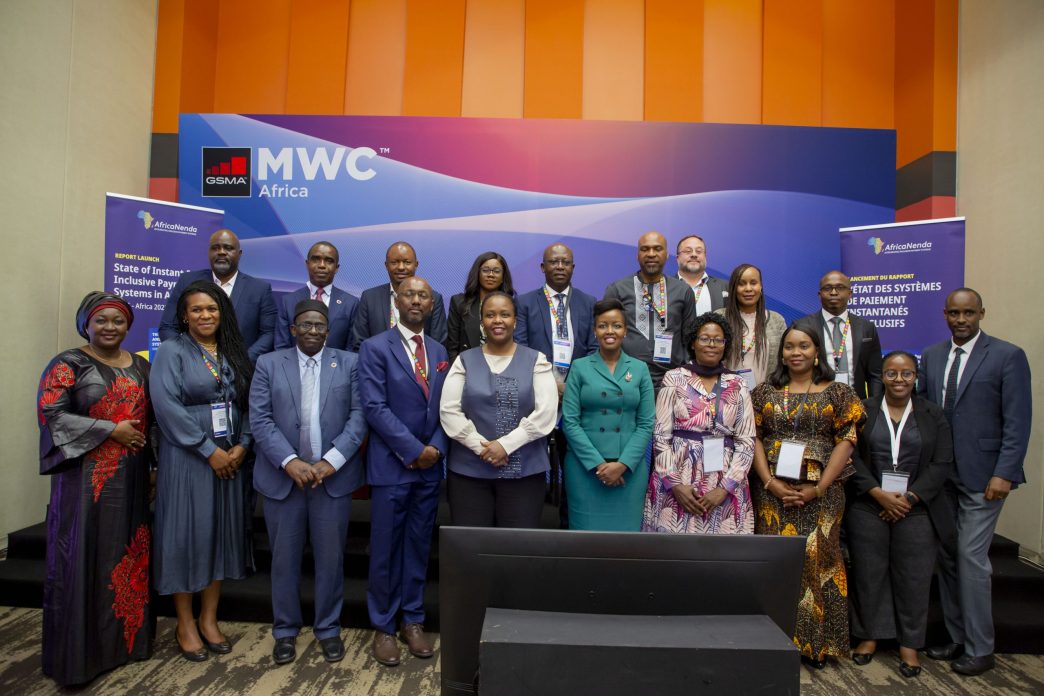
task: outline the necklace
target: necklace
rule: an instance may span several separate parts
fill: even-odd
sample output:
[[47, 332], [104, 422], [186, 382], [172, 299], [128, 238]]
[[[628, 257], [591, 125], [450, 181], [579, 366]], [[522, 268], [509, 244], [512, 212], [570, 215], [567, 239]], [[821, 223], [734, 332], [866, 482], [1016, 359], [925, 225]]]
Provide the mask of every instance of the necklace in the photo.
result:
[[88, 343], [86, 347], [90, 354], [98, 360], [106, 364], [113, 366], [119, 366], [118, 363], [122, 361], [124, 351], [118, 350], [117, 358], [106, 358], [97, 353], [93, 346]]
[[216, 357], [217, 353], [218, 345], [216, 340], [212, 343], [205, 343], [197, 340], [198, 344], [207, 351]]

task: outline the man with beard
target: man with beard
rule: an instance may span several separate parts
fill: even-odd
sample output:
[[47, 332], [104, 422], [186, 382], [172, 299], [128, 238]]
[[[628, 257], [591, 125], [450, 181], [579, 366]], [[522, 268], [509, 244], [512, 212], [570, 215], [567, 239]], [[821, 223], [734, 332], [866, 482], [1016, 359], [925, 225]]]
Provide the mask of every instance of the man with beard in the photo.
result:
[[676, 252], [679, 279], [685, 281], [692, 289], [696, 305], [697, 316], [701, 314], [719, 309], [724, 306], [724, 299], [727, 294], [727, 282], [711, 276], [707, 273], [707, 253], [705, 241], [697, 235], [691, 235], [681, 239], [677, 245]]

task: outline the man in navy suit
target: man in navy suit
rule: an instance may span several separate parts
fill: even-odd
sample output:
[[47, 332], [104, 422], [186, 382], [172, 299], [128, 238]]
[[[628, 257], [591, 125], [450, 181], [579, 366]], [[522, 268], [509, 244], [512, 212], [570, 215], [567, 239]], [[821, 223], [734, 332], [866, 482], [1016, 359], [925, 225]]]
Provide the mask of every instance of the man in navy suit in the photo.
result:
[[724, 307], [724, 299], [728, 294], [726, 281], [710, 276], [707, 271], [707, 252], [705, 240], [697, 235], [690, 235], [677, 242], [676, 255], [678, 267], [678, 278], [688, 284], [693, 292], [697, 315], [716, 310]]
[[[367, 289], [362, 294], [359, 309], [356, 313], [352, 333], [352, 349], [357, 351], [364, 340], [384, 332], [398, 322], [398, 311], [393, 292], [406, 279], [414, 276], [419, 265], [415, 251], [407, 242], [400, 241], [392, 244], [387, 250], [385, 264], [389, 279], [389, 283]], [[433, 301], [432, 309], [424, 324], [424, 331], [427, 336], [441, 343], [445, 343], [447, 336], [447, 319], [442, 297], [438, 292], [431, 290]]]
[[295, 307], [293, 331], [297, 346], [263, 355], [257, 364], [250, 392], [250, 421], [255, 440], [256, 462], [253, 485], [263, 497], [263, 508], [272, 552], [271, 585], [273, 612], [274, 662], [286, 664], [296, 659], [295, 641], [303, 623], [300, 601], [300, 579], [302, 558], [306, 540], [311, 544], [315, 562], [315, 611], [314, 634], [328, 663], [342, 660], [345, 650], [339, 633], [343, 594], [343, 558], [349, 520], [351, 493], [364, 484], [364, 470], [359, 450], [367, 431], [359, 394], [356, 354], [323, 346], [328, 329], [326, 305], [316, 300], [304, 300]]
[[312, 245], [308, 252], [305, 263], [309, 279], [305, 286], [283, 296], [280, 306], [274, 347], [278, 350], [294, 346], [294, 339], [291, 329], [294, 308], [304, 299], [317, 299], [328, 307], [329, 332], [326, 338], [326, 347], [342, 350], [354, 350], [350, 344], [351, 330], [359, 302], [358, 298], [332, 284], [339, 267], [339, 252], [331, 242], [321, 241]]
[[[553, 371], [558, 387], [560, 400], [564, 392], [566, 377], [572, 360], [589, 355], [597, 349], [598, 345], [593, 333], [593, 308], [596, 298], [572, 286], [571, 281], [575, 266], [571, 249], [564, 244], [556, 243], [545, 248], [540, 268], [545, 277], [545, 285], [518, 297], [516, 325], [514, 336], [516, 342], [542, 352], [555, 367]], [[562, 468], [565, 456], [566, 440], [560, 428], [556, 428], [552, 435], [554, 469], [551, 473], [551, 502], [555, 503], [555, 492], [559, 491], [560, 527], [568, 528], [567, 505]]]
[[160, 340], [164, 341], [178, 335], [176, 310], [179, 299], [185, 287], [196, 280], [210, 280], [223, 289], [230, 298], [234, 309], [238, 326], [248, 350], [251, 361], [256, 362], [259, 356], [273, 349], [277, 311], [273, 298], [270, 284], [238, 271], [242, 251], [239, 240], [233, 232], [224, 228], [211, 235], [208, 254], [211, 269], [185, 272], [181, 275], [173, 288], [164, 308], [159, 329]]
[[400, 663], [399, 649], [394, 636], [400, 613], [402, 626], [399, 636], [414, 657], [431, 658], [434, 649], [424, 633], [423, 595], [433, 529], [437, 511], [442, 467], [438, 465], [449, 445], [439, 418], [439, 404], [449, 359], [445, 347], [425, 334], [425, 321], [432, 311], [434, 294], [426, 280], [410, 276], [397, 287], [398, 324], [362, 342], [359, 354], [360, 393], [371, 432], [367, 454], [367, 479], [371, 487], [371, 530], [369, 580], [367, 599], [370, 620], [375, 630], [372, 651], [376, 661], [391, 667]]
[[955, 500], [957, 531], [956, 549], [942, 549], [939, 562], [940, 589], [944, 618], [952, 643], [928, 649], [929, 658], [953, 660], [951, 669], [965, 675], [978, 675], [994, 667], [994, 630], [992, 612], [990, 546], [1003, 503], [1013, 489], [1025, 481], [1023, 465], [1031, 429], [1032, 413], [1030, 368], [1024, 351], [1011, 343], [989, 336], [978, 328], [985, 313], [980, 294], [968, 288], [960, 288], [947, 297], [944, 313], [953, 339], [926, 348], [919, 365], [918, 392], [941, 406], [953, 429], [956, 475], [948, 492]]

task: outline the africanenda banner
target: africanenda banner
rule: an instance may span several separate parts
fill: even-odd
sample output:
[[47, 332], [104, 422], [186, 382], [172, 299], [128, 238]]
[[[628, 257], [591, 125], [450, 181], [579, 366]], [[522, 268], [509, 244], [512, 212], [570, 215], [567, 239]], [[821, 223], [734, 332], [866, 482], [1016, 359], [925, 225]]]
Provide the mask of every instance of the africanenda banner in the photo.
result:
[[306, 282], [304, 255], [314, 241], [329, 240], [340, 249], [341, 265], [335, 284], [353, 294], [388, 281], [383, 264], [386, 247], [401, 238], [416, 247], [421, 274], [446, 296], [462, 291], [470, 265], [478, 254], [492, 249], [507, 257], [518, 292], [540, 287], [544, 281], [538, 267], [544, 247], [561, 240], [575, 251], [574, 285], [600, 297], [609, 282], [637, 271], [636, 240], [650, 229], [664, 233], [671, 248], [685, 235], [698, 234], [707, 241], [710, 274], [727, 279], [734, 266], [747, 261], [762, 267], [769, 307], [792, 319], [817, 309], [818, 277], [840, 264], [837, 228], [894, 221], [895, 132], [878, 130], [683, 123], [409, 117], [182, 114], [179, 139], [179, 194], [181, 202], [224, 209], [226, 225], [243, 240], [242, 270], [270, 281], [277, 292], [291, 290]]
[[105, 223], [105, 289], [126, 299], [134, 311], [134, 322], [123, 345], [127, 350], [151, 357], [159, 343], [158, 329], [162, 313], [170, 292], [181, 273], [187, 270], [207, 267], [207, 252], [210, 236], [222, 227], [224, 211], [150, 199], [107, 193]]
[[878, 330], [884, 352], [900, 349], [919, 355], [925, 347], [950, 337], [943, 313], [946, 295], [964, 285], [965, 238], [965, 217], [847, 228], [840, 229], [842, 269], [851, 279], [852, 293], [849, 309], [875, 323]]

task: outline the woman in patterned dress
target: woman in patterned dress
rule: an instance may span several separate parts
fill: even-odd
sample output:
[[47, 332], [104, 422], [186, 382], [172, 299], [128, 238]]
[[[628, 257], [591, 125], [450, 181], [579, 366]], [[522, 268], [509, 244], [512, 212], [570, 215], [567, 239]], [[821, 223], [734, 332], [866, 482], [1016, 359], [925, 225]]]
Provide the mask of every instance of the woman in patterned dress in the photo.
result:
[[[865, 412], [854, 390], [846, 384], [833, 382], [833, 372], [820, 356], [820, 338], [791, 326], [782, 336], [776, 367], [766, 383], [759, 385], [751, 395], [758, 434], [754, 455], [754, 468], [762, 484], [754, 486], [755, 528], [757, 534], [800, 535], [807, 539], [794, 642], [801, 650], [803, 662], [817, 669], [825, 667], [827, 657], [840, 657], [849, 655], [847, 580], [840, 547], [841, 520], [845, 504], [843, 481], [854, 471], [850, 461]], [[778, 470], [785, 440], [785, 464], [795, 463], [796, 476], [786, 477]]]
[[51, 360], [43, 374], [38, 392], [38, 415], [40, 427], [40, 472], [51, 476], [51, 493], [47, 516], [47, 560], [43, 605], [43, 672], [62, 686], [85, 684], [99, 674], [129, 661], [149, 658], [154, 621], [148, 605], [150, 545], [149, 505], [151, 448], [147, 446], [150, 415], [148, 396], [149, 362], [120, 348], [134, 319], [130, 305], [115, 295], [94, 291], [85, 297], [77, 313], [77, 330], [89, 343], [61, 353]]
[[741, 376], [725, 370], [723, 358], [728, 352], [732, 337], [728, 324], [720, 314], [707, 313], [698, 317], [694, 329], [685, 339], [693, 362], [666, 372], [657, 398], [654, 434], [654, 469], [649, 481], [644, 511], [643, 530], [681, 533], [754, 533], [754, 518], [747, 478], [753, 457], [755, 427], [750, 395]]

